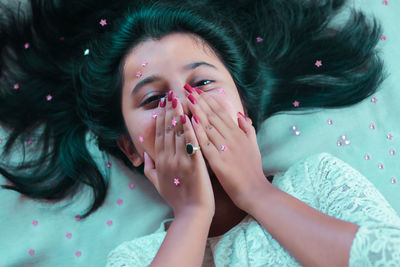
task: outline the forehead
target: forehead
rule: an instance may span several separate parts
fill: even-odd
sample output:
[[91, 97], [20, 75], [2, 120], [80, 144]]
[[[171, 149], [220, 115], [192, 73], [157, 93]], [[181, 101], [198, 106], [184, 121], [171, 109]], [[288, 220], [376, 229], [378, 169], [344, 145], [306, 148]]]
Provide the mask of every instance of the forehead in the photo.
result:
[[129, 72], [135, 69], [145, 61], [151, 63], [149, 66], [166, 65], [170, 66], [176, 64], [182, 65], [187, 63], [188, 60], [202, 60], [219, 61], [217, 56], [213, 50], [201, 39], [195, 35], [182, 33], [173, 33], [175, 34], [170, 34], [158, 40], [152, 39], [142, 42], [136, 46], [129, 52], [125, 58], [124, 67], [124, 75], [127, 71]]

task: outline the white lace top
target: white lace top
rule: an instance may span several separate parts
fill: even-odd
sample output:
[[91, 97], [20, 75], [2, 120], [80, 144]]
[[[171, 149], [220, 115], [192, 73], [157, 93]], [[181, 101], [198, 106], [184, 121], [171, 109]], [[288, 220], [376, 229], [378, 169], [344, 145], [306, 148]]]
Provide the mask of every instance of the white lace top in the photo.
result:
[[[321, 153], [307, 158], [293, 165], [284, 173], [279, 173], [275, 175], [273, 182], [275, 186], [297, 198], [314, 208], [326, 214], [336, 218], [354, 223], [360, 226], [353, 241], [350, 253], [349, 266], [400, 266], [400, 218], [384, 198], [364, 176], [343, 161], [327, 153]], [[301, 266], [274, 238], [253, 218], [249, 214], [237, 225], [222, 236], [209, 238], [207, 242], [203, 266]], [[116, 266], [146, 266], [150, 265], [165, 237], [166, 233], [164, 223], [170, 219], [163, 222], [159, 230], [152, 234], [123, 243], [108, 254], [107, 267]]]

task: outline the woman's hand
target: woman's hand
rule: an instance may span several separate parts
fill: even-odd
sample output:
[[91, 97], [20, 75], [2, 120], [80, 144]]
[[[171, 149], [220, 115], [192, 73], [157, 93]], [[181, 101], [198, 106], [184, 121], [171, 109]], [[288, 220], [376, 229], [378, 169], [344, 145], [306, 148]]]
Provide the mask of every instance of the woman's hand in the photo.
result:
[[190, 94], [196, 101], [191, 101], [187, 99], [190, 110], [198, 118], [199, 123], [194, 122], [193, 126], [202, 151], [210, 166], [213, 171], [226, 192], [237, 206], [246, 211], [247, 205], [253, 194], [257, 192], [260, 188], [265, 188], [269, 184], [263, 173], [261, 156], [257, 142], [256, 133], [250, 119], [245, 117], [238, 113], [238, 125], [234, 122], [230, 116], [219, 103], [217, 98], [212, 97], [198, 90]]
[[156, 120], [155, 149], [155, 163], [146, 152], [144, 153], [145, 163], [144, 172], [156, 188], [159, 193], [172, 208], [176, 217], [187, 211], [199, 211], [207, 216], [213, 217], [215, 210], [214, 196], [208, 171], [201, 151], [197, 151], [192, 155], [188, 155], [185, 148], [187, 143], [191, 143], [194, 146], [198, 146], [198, 142], [188, 116], [184, 115], [182, 106], [178, 99], [173, 97], [172, 90], [168, 95], [168, 102], [166, 98], [161, 99]]

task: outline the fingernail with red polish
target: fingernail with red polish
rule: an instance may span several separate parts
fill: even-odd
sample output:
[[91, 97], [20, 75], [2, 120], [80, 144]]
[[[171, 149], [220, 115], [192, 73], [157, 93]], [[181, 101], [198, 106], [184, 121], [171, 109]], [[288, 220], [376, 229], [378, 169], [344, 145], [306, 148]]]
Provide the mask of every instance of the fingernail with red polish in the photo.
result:
[[177, 107], [177, 100], [175, 97], [172, 101], [172, 107], [175, 108]]
[[186, 83], [184, 86], [184, 87], [189, 94], [193, 93], [193, 89], [190, 85]]
[[173, 97], [173, 91], [169, 91], [168, 94], [168, 101], [172, 101]]
[[164, 96], [160, 101], [160, 107], [163, 108], [166, 106], [166, 100]]
[[237, 113], [239, 114], [245, 119], [247, 118], [240, 112]]
[[185, 124], [186, 122], [186, 116], [184, 115], [179, 115], [181, 116], [181, 120], [182, 124]]
[[197, 114], [193, 114], [193, 117], [196, 123], [198, 124], [199, 122], [199, 120], [197, 116], [195, 115]]
[[194, 87], [194, 88], [199, 95], [201, 95], [203, 92], [199, 89], [196, 87]]
[[194, 99], [193, 95], [189, 95], [188, 98], [191, 102], [192, 104], [196, 104], [197, 102], [195, 98]]

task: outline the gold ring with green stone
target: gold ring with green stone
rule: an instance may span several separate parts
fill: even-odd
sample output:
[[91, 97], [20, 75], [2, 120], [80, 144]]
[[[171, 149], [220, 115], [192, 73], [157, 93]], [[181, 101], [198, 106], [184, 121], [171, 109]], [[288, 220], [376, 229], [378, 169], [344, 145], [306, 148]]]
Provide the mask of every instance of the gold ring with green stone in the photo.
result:
[[200, 146], [194, 146], [190, 143], [189, 142], [186, 146], [186, 150], [187, 154], [192, 155], [198, 150], [200, 150]]

